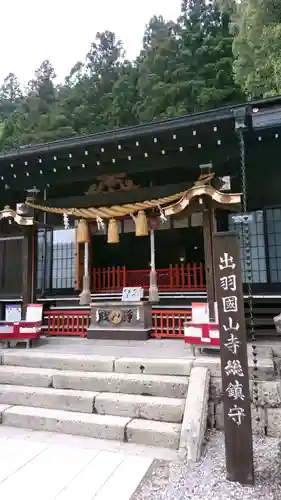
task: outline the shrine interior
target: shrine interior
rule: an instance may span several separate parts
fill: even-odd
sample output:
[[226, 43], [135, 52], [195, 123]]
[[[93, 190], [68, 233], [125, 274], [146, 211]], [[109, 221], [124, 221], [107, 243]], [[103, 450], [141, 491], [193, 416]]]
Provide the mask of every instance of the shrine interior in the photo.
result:
[[[140, 237], [136, 237], [133, 232], [120, 234], [120, 242], [117, 244], [107, 244], [107, 235], [96, 235], [92, 236], [92, 261], [94, 267], [103, 268], [115, 266], [126, 266], [127, 269], [136, 270], [145, 270], [150, 268], [150, 241], [149, 236]], [[187, 227], [183, 228], [175, 228], [168, 230], [155, 230], [155, 262], [157, 270], [167, 268], [171, 265], [180, 264], [188, 262], [193, 263], [197, 263], [204, 262], [204, 250], [203, 233], [201, 227]]]

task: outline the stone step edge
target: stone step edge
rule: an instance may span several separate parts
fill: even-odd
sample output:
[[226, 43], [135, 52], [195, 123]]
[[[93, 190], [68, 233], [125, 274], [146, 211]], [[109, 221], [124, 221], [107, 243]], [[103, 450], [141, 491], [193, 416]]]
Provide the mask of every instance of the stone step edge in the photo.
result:
[[11, 384], [0, 384], [0, 398], [1, 396], [1, 390], [14, 392], [21, 391], [29, 393], [30, 392], [36, 392], [44, 394], [53, 394], [55, 393], [65, 395], [70, 395], [80, 397], [91, 397], [95, 398], [99, 396], [117, 397], [120, 399], [124, 399], [129, 396], [130, 397], [137, 398], [144, 402], [154, 400], [165, 403], [171, 402], [172, 403], [184, 404], [186, 398], [178, 398], [158, 396], [153, 396], [141, 394], [133, 394], [99, 391], [92, 391], [73, 389], [64, 389], [52, 387], [31, 386]]
[[208, 368], [200, 367], [194, 367], [191, 372], [190, 381], [186, 400], [183, 420], [181, 430], [181, 434], [179, 448], [179, 454], [181, 458], [196, 462], [201, 458], [207, 423], [210, 380], [210, 372]]
[[53, 370], [42, 368], [38, 368], [7, 366], [0, 366], [0, 384], [7, 385], [18, 385], [44, 387], [53, 387], [61, 389], [65, 389], [84, 390], [98, 392], [116, 392], [131, 394], [140, 394], [154, 396], [163, 396], [180, 398], [181, 399], [186, 397], [187, 390], [189, 381], [189, 377], [185, 377], [162, 375], [148, 375], [120, 373], [90, 372]]
[[0, 365], [0, 373], [17, 373], [38, 374], [53, 376], [62, 374], [68, 376], [72, 376], [72, 375], [81, 377], [85, 376], [108, 378], [117, 378], [121, 377], [127, 380], [138, 378], [136, 379], [141, 380], [151, 380], [155, 381], [160, 380], [164, 383], [165, 381], [180, 382], [186, 381], [187, 384], [189, 376], [166, 375], [150, 373], [152, 374], [144, 373], [145, 374], [136, 373], [114, 372], [80, 370], [68, 370], [47, 368], [37, 367], [30, 367], [18, 365]]
[[31, 353], [29, 352], [0, 352], [0, 365], [7, 366], [22, 366], [38, 368], [45, 368], [61, 370], [68, 370], [126, 373], [138, 374], [182, 376], [189, 376], [193, 362], [193, 357], [173, 358], [123, 357], [100, 355], [92, 355], [49, 353], [46, 352], [42, 353], [36, 351]]
[[[84, 391], [69, 389], [61, 389], [4, 384], [0, 384], [0, 404], [22, 406], [27, 406], [38, 408], [53, 409], [101, 415], [108, 414], [156, 421], [181, 423], [183, 416], [185, 404], [185, 399], [154, 396], [148, 396], [136, 394], [113, 393], [105, 392]], [[53, 399], [49, 402], [48, 397], [60, 399]], [[65, 402], [63, 398], [69, 398]], [[18, 401], [22, 398], [22, 402]], [[147, 417], [143, 416], [147, 413]]]
[[[32, 351], [34, 352], [6, 352], [0, 350], [0, 366], [8, 366], [37, 368], [69, 371], [92, 372], [122, 373], [146, 375], [178, 376], [180, 377], [189, 376], [192, 368], [196, 366], [207, 367], [210, 371], [211, 377], [221, 377], [220, 358], [209, 353], [195, 358], [187, 350], [183, 353], [188, 355], [183, 358], [156, 358], [134, 357], [123, 357], [100, 355], [67, 354], [59, 353]], [[274, 365], [271, 358], [261, 358], [259, 366], [259, 372], [271, 380], [274, 373]], [[249, 356], [249, 374], [251, 379], [254, 366], [253, 360]], [[51, 361], [57, 363], [56, 367], [50, 368], [48, 364]], [[66, 367], [66, 362], [70, 362], [70, 368]], [[40, 362], [46, 365], [40, 367]]]
[[13, 427], [64, 433], [102, 439], [117, 440], [117, 441], [156, 446], [160, 446], [166, 448], [178, 449], [181, 429], [181, 424], [170, 423], [108, 415], [89, 414], [24, 406], [8, 405], [0, 405], [0, 417], [1, 424]]

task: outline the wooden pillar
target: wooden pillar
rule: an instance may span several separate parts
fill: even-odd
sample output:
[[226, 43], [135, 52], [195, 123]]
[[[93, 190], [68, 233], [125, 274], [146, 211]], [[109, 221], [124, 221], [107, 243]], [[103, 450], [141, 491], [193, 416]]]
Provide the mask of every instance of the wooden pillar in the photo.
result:
[[[76, 228], [75, 251], [75, 290], [82, 291], [83, 287], [84, 266], [85, 262], [85, 242], [83, 243], [79, 242], [77, 236], [77, 228]], [[89, 284], [91, 284], [92, 261], [91, 257], [92, 253], [92, 243], [90, 237], [88, 244], [88, 260], [88, 266]]]
[[23, 227], [23, 231], [22, 258], [22, 319], [25, 319], [27, 305], [36, 301], [37, 270], [37, 245], [36, 230], [34, 226], [27, 226]]
[[150, 279], [149, 294], [149, 298], [150, 302], [154, 302], [155, 303], [159, 302], [159, 293], [157, 283], [157, 275], [155, 261], [155, 232], [153, 228], [151, 228], [150, 231], [150, 256], [151, 262]]
[[77, 238], [77, 229], [76, 231], [75, 253], [75, 290], [80, 291], [82, 290], [83, 285], [84, 263], [84, 244], [82, 243], [78, 243]]
[[210, 321], [215, 321], [215, 303], [216, 299], [214, 269], [214, 249], [213, 236], [216, 231], [216, 225], [215, 212], [213, 207], [212, 200], [207, 198], [204, 200], [203, 221], [204, 252], [205, 254], [205, 271], [206, 277], [207, 297], [209, 308], [209, 315]]
[[76, 285], [76, 289], [82, 290], [80, 296], [80, 305], [89, 305], [91, 301], [91, 292], [90, 287], [91, 277], [91, 261], [90, 256], [91, 252], [90, 243], [90, 233], [88, 223], [86, 220], [80, 220], [77, 226], [76, 231], [76, 280], [75, 278]]

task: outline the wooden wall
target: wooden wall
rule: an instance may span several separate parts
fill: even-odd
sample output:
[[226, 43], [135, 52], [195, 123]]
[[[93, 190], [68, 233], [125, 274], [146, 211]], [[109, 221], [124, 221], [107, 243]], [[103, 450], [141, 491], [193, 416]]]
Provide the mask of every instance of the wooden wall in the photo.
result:
[[12, 237], [12, 239], [2, 238], [0, 234], [0, 298], [19, 298], [22, 293], [22, 249], [23, 237]]

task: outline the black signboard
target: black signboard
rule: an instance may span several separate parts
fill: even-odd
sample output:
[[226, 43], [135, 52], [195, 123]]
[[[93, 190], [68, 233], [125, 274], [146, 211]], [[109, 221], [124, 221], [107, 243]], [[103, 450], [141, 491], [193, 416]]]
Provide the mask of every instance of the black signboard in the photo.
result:
[[253, 485], [254, 481], [251, 409], [250, 398], [246, 335], [242, 278], [239, 242], [238, 234], [227, 232], [225, 233], [218, 233], [214, 235], [215, 278], [220, 336], [220, 346], [224, 416], [225, 441], [227, 480], [238, 482], [244, 485]]

